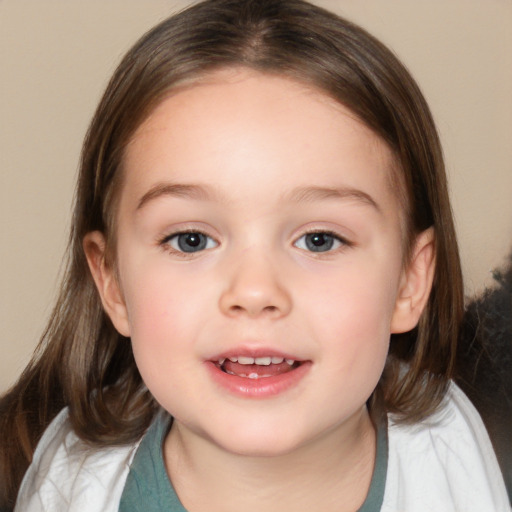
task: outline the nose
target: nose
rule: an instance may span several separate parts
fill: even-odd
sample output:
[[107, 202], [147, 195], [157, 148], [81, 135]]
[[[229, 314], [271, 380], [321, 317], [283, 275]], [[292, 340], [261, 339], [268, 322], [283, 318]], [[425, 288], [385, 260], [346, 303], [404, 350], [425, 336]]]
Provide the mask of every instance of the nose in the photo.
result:
[[230, 270], [227, 284], [220, 297], [219, 304], [221, 311], [225, 314], [232, 317], [243, 316], [254, 318], [264, 316], [275, 319], [286, 316], [290, 312], [292, 305], [291, 297], [283, 285], [283, 277], [280, 278], [277, 266], [264, 257], [250, 256], [246, 254]]

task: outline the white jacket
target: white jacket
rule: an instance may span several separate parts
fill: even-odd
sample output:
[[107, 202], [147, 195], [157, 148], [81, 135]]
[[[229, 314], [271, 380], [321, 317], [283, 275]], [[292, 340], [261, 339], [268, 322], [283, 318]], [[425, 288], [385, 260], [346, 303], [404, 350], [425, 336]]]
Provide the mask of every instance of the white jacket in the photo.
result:
[[[418, 424], [406, 426], [397, 424], [389, 417], [388, 437], [389, 455], [384, 499], [381, 512], [507, 512], [511, 510], [501, 472], [484, 426], [477, 412], [462, 391], [452, 383], [442, 409], [437, 414]], [[79, 439], [70, 428], [67, 410], [63, 410], [55, 419], [44, 434], [35, 452], [33, 461], [26, 474], [22, 483], [15, 512], [117, 512], [130, 464], [139, 443], [126, 447], [92, 448]]]

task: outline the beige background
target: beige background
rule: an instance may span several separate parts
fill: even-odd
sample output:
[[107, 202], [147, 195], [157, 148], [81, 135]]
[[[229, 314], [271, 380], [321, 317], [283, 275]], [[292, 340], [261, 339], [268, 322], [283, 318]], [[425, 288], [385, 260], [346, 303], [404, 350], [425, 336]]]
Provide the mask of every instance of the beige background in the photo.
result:
[[[139, 35], [175, 10], [189, 2], [165, 0], [0, 0], [0, 314], [0, 393], [12, 383], [26, 363], [43, 328], [54, 297], [61, 258], [65, 247], [72, 194], [81, 141], [96, 103], [118, 60]], [[445, 148], [468, 295], [491, 283], [490, 270], [501, 264], [512, 245], [512, 0], [320, 0], [316, 3], [332, 9], [363, 25], [393, 48], [411, 70], [427, 96], [438, 124]]]

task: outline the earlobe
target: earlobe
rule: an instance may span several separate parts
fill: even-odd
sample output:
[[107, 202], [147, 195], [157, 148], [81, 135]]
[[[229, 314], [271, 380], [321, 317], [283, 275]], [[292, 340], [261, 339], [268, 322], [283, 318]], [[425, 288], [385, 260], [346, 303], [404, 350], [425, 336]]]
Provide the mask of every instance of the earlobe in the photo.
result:
[[91, 273], [102, 301], [103, 307], [110, 318], [115, 327], [121, 335], [129, 337], [130, 333], [127, 310], [121, 290], [114, 269], [106, 263], [105, 250], [106, 245], [104, 236], [100, 231], [95, 231], [87, 234], [84, 238], [83, 243], [83, 247]]
[[391, 325], [391, 333], [402, 333], [412, 330], [417, 324], [430, 295], [435, 269], [435, 241], [433, 228], [429, 228], [417, 236], [410, 261], [408, 267], [404, 270], [394, 309]]

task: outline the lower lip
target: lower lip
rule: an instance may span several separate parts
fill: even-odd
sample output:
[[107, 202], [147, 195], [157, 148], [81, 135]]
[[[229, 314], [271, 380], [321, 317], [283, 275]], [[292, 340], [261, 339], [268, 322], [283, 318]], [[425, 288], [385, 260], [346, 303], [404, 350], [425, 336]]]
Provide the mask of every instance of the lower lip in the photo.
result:
[[308, 372], [311, 366], [312, 362], [305, 362], [293, 370], [276, 376], [253, 379], [228, 374], [222, 371], [217, 365], [212, 362], [208, 362], [207, 367], [210, 374], [215, 383], [232, 394], [247, 398], [267, 398], [279, 395], [298, 385]]

